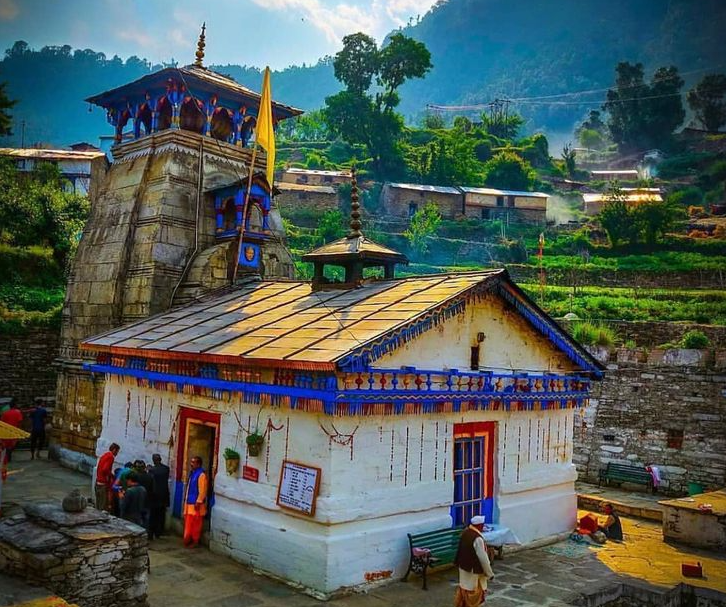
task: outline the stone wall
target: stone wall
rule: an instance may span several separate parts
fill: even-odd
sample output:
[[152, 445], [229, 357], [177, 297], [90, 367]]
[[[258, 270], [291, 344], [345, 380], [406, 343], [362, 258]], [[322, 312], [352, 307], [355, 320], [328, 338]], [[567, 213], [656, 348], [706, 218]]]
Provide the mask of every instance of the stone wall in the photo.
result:
[[24, 513], [3, 519], [0, 523], [0, 572], [22, 578], [31, 584], [44, 587], [80, 607], [147, 607], [148, 559], [146, 534], [143, 528], [91, 508], [78, 513], [66, 513], [58, 502], [35, 502], [24, 506]]
[[590, 402], [576, 421], [574, 456], [580, 479], [597, 483], [599, 470], [609, 462], [625, 463], [642, 466], [651, 464], [659, 466], [666, 481], [664, 492], [676, 494], [687, 492], [689, 482], [715, 488], [726, 485], [726, 351], [656, 350], [649, 352], [622, 349], [617, 351], [600, 353], [607, 362], [608, 369], [602, 382], [595, 382]]
[[59, 330], [39, 328], [30, 330], [18, 335], [0, 335], [0, 397], [11, 397], [22, 407], [32, 405], [35, 399], [39, 397], [45, 398], [55, 396], [57, 372], [52, 363], [58, 355], [60, 336]]

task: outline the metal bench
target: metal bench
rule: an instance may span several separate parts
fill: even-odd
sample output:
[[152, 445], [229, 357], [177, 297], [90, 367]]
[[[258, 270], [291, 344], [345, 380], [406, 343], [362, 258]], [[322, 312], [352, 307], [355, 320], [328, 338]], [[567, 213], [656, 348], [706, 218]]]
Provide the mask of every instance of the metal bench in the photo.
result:
[[452, 564], [456, 556], [463, 527], [447, 528], [419, 534], [407, 534], [410, 548], [410, 561], [408, 569], [403, 578], [405, 582], [410, 572], [414, 572], [421, 575], [423, 579], [423, 589], [427, 591], [427, 569], [431, 567]]
[[651, 474], [642, 467], [625, 464], [611, 463], [607, 464], [605, 469], [601, 469], [599, 473], [599, 480], [598, 485], [600, 486], [604, 480], [608, 485], [611, 482], [621, 483], [626, 482], [643, 485], [647, 486], [652, 492], [653, 488], [653, 482]]

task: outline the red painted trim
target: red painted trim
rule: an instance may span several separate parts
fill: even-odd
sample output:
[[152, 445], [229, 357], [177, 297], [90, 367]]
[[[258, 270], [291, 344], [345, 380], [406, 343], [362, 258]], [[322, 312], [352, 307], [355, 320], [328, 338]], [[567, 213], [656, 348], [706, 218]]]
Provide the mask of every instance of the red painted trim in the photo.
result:
[[143, 357], [158, 360], [186, 360], [198, 362], [206, 362], [218, 364], [226, 364], [245, 367], [276, 367], [290, 369], [312, 371], [336, 371], [336, 364], [331, 362], [293, 361], [277, 359], [257, 358], [246, 359], [239, 356], [216, 355], [190, 352], [171, 352], [164, 350], [129, 348], [110, 346], [98, 346], [84, 342], [80, 344], [80, 349], [134, 357]]
[[185, 462], [184, 453], [188, 420], [195, 420], [216, 425], [214, 450], [216, 455], [214, 462], [206, 462], [207, 469], [210, 481], [215, 477], [216, 470], [210, 470], [209, 466], [214, 463], [218, 459], [220, 435], [220, 414], [184, 407], [180, 407], [179, 424], [179, 432], [177, 448], [177, 456], [176, 477], [177, 481], [182, 481], [184, 471], [189, 462]]
[[[453, 432], [454, 439], [459, 438], [470, 438], [484, 436], [485, 463], [486, 462], [484, 495], [488, 497], [494, 497], [494, 470], [495, 466], [494, 453], [494, 447], [496, 432], [496, 422], [472, 422], [468, 423], [454, 423]], [[452, 459], [452, 470], [453, 468], [453, 457]]]

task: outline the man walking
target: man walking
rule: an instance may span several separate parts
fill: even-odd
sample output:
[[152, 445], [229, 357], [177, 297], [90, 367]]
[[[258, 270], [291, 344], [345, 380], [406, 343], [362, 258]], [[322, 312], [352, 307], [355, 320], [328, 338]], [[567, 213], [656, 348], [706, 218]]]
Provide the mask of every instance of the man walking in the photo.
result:
[[111, 443], [108, 451], [99, 458], [96, 471], [95, 493], [96, 507], [99, 510], [112, 511], [113, 500], [112, 487], [114, 483], [113, 465], [114, 461], [120, 450], [120, 446], [115, 443]]
[[202, 458], [198, 456], [193, 456], [190, 462], [191, 467], [185, 494], [184, 505], [184, 545], [188, 547], [193, 548], [197, 546], [201, 537], [203, 521], [207, 513], [207, 503], [208, 481], [207, 476], [202, 467]]
[[127, 476], [127, 487], [122, 496], [120, 502], [120, 510], [121, 518], [143, 527], [143, 512], [146, 507], [147, 495], [146, 490], [143, 486], [139, 484], [137, 473], [134, 471]]
[[484, 602], [488, 581], [495, 577], [491, 567], [482, 533], [485, 520], [484, 516], [473, 516], [469, 526], [462, 532], [456, 557], [454, 562], [459, 568], [459, 584], [457, 588], [454, 603], [454, 607], [477, 607]]
[[150, 516], [149, 505], [149, 501], [153, 492], [153, 478], [149, 473], [145, 462], [139, 459], [134, 462], [134, 469], [137, 481], [146, 491], [146, 498], [144, 507], [142, 510], [142, 517], [143, 525], [147, 530], [148, 538], [153, 539], [149, 530], [149, 520]]
[[150, 515], [149, 534], [149, 538], [160, 537], [163, 535], [166, 515], [166, 510], [170, 503], [169, 477], [170, 473], [169, 467], [163, 464], [160, 454], [153, 454], [152, 457], [153, 466], [149, 468], [149, 472], [153, 479], [153, 489], [149, 501]]

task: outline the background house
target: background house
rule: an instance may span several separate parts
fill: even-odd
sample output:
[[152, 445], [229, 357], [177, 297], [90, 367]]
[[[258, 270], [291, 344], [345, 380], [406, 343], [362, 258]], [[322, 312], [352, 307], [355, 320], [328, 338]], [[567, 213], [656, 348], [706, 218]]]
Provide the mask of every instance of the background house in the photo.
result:
[[295, 168], [287, 168], [282, 171], [279, 182], [306, 185], [314, 185], [335, 186], [346, 183], [351, 183], [352, 177], [350, 171], [315, 170], [311, 169]]
[[455, 187], [438, 186], [415, 184], [393, 183], [385, 183], [381, 193], [381, 198], [384, 208], [389, 215], [393, 217], [408, 219], [429, 202], [434, 202], [439, 209], [444, 219], [453, 219], [462, 214], [463, 196], [460, 190]]
[[464, 197], [464, 214], [467, 218], [487, 220], [497, 219], [542, 225], [546, 223], [547, 204], [549, 195], [538, 192], [515, 191], [486, 188], [460, 187]]
[[276, 188], [279, 192], [275, 197], [275, 203], [279, 209], [302, 208], [320, 210], [332, 210], [338, 208], [338, 193], [335, 187], [328, 185], [310, 185], [302, 183], [284, 182], [277, 183]]
[[[663, 199], [659, 188], [621, 188], [622, 196], [623, 201], [628, 205], [635, 205], [646, 202], [662, 202]], [[607, 193], [584, 193], [583, 196], [585, 214], [591, 216], [598, 215], [609, 200]]]

